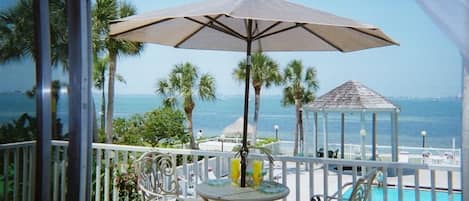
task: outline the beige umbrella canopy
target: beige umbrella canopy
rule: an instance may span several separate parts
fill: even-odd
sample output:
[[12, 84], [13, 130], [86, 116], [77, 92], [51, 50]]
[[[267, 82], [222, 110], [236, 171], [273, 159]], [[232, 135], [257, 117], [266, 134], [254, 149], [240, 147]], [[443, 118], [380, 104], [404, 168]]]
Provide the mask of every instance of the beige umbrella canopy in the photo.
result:
[[[345, 52], [397, 44], [375, 26], [361, 23], [356, 21], [299, 5], [282, 0], [209, 0], [201, 2], [132, 16], [115, 21], [111, 26], [111, 36], [132, 41], [149, 42], [181, 48], [238, 51], [246, 52], [246, 40], [250, 39], [252, 43], [251, 51], [338, 51]], [[252, 20], [251, 34], [248, 34], [248, 19]]]
[[[226, 136], [224, 137], [239, 138], [243, 136], [243, 117], [239, 117], [236, 121], [224, 128], [223, 132], [221, 133]], [[253, 127], [249, 124], [248, 125], [248, 129], [247, 133], [249, 137], [250, 136], [252, 135], [254, 131]]]
[[127, 40], [155, 43], [179, 48], [216, 50], [239, 51], [247, 53], [244, 106], [243, 141], [241, 151], [241, 186], [245, 187], [246, 159], [248, 152], [247, 146], [249, 83], [252, 51], [335, 51], [346, 52], [398, 44], [373, 25], [363, 24], [356, 21], [306, 7], [283, 0], [208, 0], [200, 2], [156, 11], [120, 19], [112, 22], [110, 29], [110, 36]]

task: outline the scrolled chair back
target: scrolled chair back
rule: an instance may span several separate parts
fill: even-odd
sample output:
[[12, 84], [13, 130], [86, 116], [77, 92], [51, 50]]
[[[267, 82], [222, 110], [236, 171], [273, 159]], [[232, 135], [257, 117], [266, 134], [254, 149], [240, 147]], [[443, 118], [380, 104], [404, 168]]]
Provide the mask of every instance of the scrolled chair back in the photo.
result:
[[[381, 168], [377, 168], [369, 171], [370, 172], [366, 175], [357, 180], [353, 187], [352, 192], [349, 198], [343, 198], [343, 200], [352, 201], [368, 201], [372, 200], [371, 193], [373, 182], [377, 181], [378, 185], [382, 184], [382, 177], [384, 176]], [[333, 196], [316, 195], [310, 198], [311, 201], [322, 201], [321, 197], [325, 198], [325, 200], [338, 200], [337, 193]]]
[[361, 178], [357, 181], [350, 197], [349, 201], [367, 201], [371, 200], [371, 193], [373, 182], [377, 179], [377, 175], [382, 171], [379, 169], [374, 169], [371, 171], [365, 176]]
[[138, 180], [137, 181], [138, 185], [138, 189], [142, 196], [143, 200], [161, 200], [167, 197], [173, 197], [177, 199], [179, 196], [179, 189], [176, 173], [176, 160], [174, 155], [170, 154], [153, 151], [143, 154], [136, 162]]

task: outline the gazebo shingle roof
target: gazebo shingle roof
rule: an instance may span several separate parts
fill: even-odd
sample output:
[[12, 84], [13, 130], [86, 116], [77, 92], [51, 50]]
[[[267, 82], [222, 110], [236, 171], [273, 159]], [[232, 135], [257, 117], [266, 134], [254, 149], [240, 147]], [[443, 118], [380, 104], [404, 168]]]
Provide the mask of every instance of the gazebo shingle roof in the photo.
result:
[[305, 106], [305, 110], [318, 111], [358, 111], [362, 110], [379, 111], [392, 111], [397, 110], [400, 108], [383, 96], [372, 90], [361, 83], [357, 81], [348, 81], [343, 84], [339, 86], [325, 94], [319, 97], [312, 103]]

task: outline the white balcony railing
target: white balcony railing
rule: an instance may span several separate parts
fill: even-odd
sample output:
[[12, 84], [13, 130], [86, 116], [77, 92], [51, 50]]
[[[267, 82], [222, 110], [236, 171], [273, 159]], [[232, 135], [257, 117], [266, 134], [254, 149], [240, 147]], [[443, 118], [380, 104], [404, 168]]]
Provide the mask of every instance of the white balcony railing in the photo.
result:
[[[416, 192], [421, 189], [427, 189], [431, 195], [431, 200], [435, 201], [437, 193], [447, 193], [450, 200], [460, 197], [459, 192], [461, 187], [460, 176], [460, 167], [456, 165], [443, 165], [421, 164], [342, 160], [307, 157], [275, 156], [275, 165], [270, 167], [266, 164], [265, 169], [268, 173], [265, 179], [272, 179], [287, 185], [290, 189], [290, 195], [283, 200], [303, 200], [308, 201], [313, 195], [320, 194], [332, 195], [336, 192], [340, 201], [347, 186], [354, 183], [361, 176], [360, 169], [379, 168], [384, 169], [384, 186], [394, 186], [398, 191], [391, 191], [383, 187], [384, 201], [388, 199], [389, 194], [396, 192], [395, 198], [400, 201], [404, 200], [404, 191], [410, 189]], [[233, 157], [233, 153], [229, 152], [206, 151], [178, 149], [160, 149], [122, 145], [116, 145], [93, 143], [92, 159], [92, 167], [91, 200], [101, 201], [118, 200], [119, 190], [114, 181], [117, 168], [121, 168], [138, 157], [141, 153], [152, 150], [156, 150], [176, 154], [181, 162], [178, 168], [178, 176], [182, 182], [182, 191], [184, 196], [195, 196], [194, 185], [210, 178], [218, 178], [226, 176], [229, 171], [228, 161]], [[0, 200], [31, 200], [34, 181], [34, 165], [35, 141], [24, 142], [0, 145], [0, 167], [2, 171], [0, 178]], [[52, 201], [65, 200], [66, 189], [67, 141], [52, 141]], [[266, 157], [262, 155], [250, 154], [250, 157], [266, 160]], [[414, 193], [415, 200], [420, 200], [421, 193]], [[191, 162], [191, 158], [199, 158], [198, 162]]]

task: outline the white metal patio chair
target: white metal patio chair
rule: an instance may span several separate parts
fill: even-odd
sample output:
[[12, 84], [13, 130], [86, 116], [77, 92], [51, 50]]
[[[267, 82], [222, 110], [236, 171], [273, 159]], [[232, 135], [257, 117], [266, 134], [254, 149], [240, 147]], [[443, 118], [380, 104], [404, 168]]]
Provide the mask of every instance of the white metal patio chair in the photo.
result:
[[137, 186], [138, 190], [141, 195], [143, 200], [156, 201], [164, 200], [165, 201], [179, 201], [198, 200], [196, 199], [188, 198], [184, 199], [180, 197], [179, 182], [176, 173], [176, 158], [173, 154], [151, 151], [143, 154], [136, 162], [138, 180], [137, 181]]

